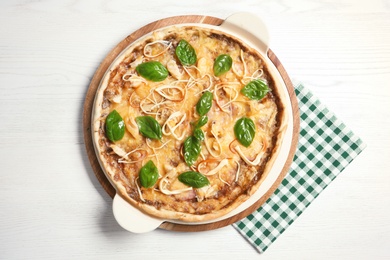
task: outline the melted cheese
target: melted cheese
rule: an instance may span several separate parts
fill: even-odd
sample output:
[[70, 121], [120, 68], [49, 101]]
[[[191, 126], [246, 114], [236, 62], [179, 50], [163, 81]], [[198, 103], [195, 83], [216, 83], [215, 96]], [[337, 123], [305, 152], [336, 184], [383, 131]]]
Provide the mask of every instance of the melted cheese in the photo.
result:
[[[126, 165], [123, 160], [116, 160], [127, 179], [122, 181], [127, 186], [129, 196], [135, 200], [148, 203], [169, 210], [197, 214], [206, 214], [224, 207], [253, 185], [252, 181], [263, 164], [263, 158], [272, 153], [273, 137], [277, 129], [277, 105], [271, 92], [261, 101], [253, 101], [239, 93], [245, 84], [255, 77], [273, 83], [269, 76], [264, 72], [263, 63], [260, 57], [252, 53], [246, 52], [242, 45], [227, 37], [222, 36], [218, 37], [207, 31], [185, 27], [174, 32], [174, 38], [171, 34], [154, 33], [147, 41], [156, 44], [148, 44], [143, 50], [146, 54], [135, 50], [128, 55], [111, 74], [104, 98], [110, 101], [110, 105], [102, 111], [106, 114], [115, 109], [125, 119], [126, 131], [124, 138], [110, 147], [122, 158], [136, 149], [146, 151], [147, 156]], [[200, 119], [194, 108], [202, 93], [206, 89], [214, 93], [212, 108], [207, 114], [209, 123], [202, 127], [206, 138], [202, 143], [202, 154], [191, 168], [186, 165], [181, 154], [181, 148], [185, 138], [192, 134], [193, 128], [191, 124]], [[210, 185], [200, 189], [189, 188], [178, 181], [177, 176], [182, 172], [196, 169], [198, 165], [207, 160], [215, 160], [217, 167], [205, 174], [210, 181]], [[140, 62], [150, 60], [159, 61], [168, 68], [170, 75], [162, 82], [152, 82], [139, 79], [135, 68]], [[139, 134], [134, 118], [141, 115], [150, 115], [157, 119], [163, 130], [162, 140], [151, 143]], [[247, 149], [237, 143], [231, 146], [235, 139], [233, 128], [237, 120], [243, 116], [251, 118], [256, 126], [256, 134], [251, 146]], [[198, 58], [196, 66], [184, 67], [180, 64], [175, 56], [174, 48], [181, 39], [185, 39], [194, 47]], [[158, 168], [160, 177], [154, 188], [145, 189], [137, 184], [139, 169], [149, 160], [153, 161]], [[213, 75], [213, 62], [218, 55], [227, 53], [233, 58], [233, 69], [218, 78]], [[114, 158], [107, 155], [107, 160]]]

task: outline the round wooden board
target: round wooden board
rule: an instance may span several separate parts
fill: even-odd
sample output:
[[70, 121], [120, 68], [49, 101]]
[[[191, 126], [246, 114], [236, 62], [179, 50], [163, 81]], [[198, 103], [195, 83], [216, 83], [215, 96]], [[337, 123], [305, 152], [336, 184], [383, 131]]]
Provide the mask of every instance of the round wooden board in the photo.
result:
[[[87, 154], [93, 170], [98, 180], [107, 193], [113, 198], [116, 193], [114, 188], [106, 177], [100, 165], [95, 153], [91, 132], [91, 116], [95, 95], [103, 76], [118, 54], [130, 44], [140, 37], [154, 30], [171, 25], [185, 23], [201, 23], [219, 26], [224, 20], [215, 17], [195, 15], [188, 15], [186, 16], [177, 16], [167, 18], [153, 22], [139, 29], [128, 36], [117, 45], [104, 59], [95, 73], [92, 79], [87, 92], [84, 104], [83, 119], [83, 131]], [[210, 230], [220, 228], [234, 223], [249, 215], [261, 206], [275, 191], [287, 173], [293, 160], [297, 145], [299, 136], [300, 122], [299, 109], [293, 85], [281, 63], [273, 52], [269, 49], [268, 54], [270, 59], [275, 65], [282, 77], [287, 87], [289, 95], [291, 100], [293, 113], [293, 134], [291, 146], [287, 160], [279, 176], [269, 191], [250, 207], [240, 213], [233, 216], [227, 219], [208, 224], [190, 225], [178, 224], [167, 222], [161, 223], [160, 228], [168, 230], [190, 232]]]

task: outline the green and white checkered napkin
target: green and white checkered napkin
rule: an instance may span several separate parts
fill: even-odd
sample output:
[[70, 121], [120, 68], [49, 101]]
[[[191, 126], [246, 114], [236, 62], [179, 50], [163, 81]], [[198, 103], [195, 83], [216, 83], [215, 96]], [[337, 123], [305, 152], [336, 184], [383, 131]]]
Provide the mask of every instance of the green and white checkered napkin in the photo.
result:
[[233, 225], [260, 253], [264, 252], [294, 221], [310, 204], [365, 147], [361, 139], [354, 134], [306, 88], [299, 83], [295, 88], [300, 110], [301, 126], [299, 141], [295, 156], [289, 172], [273, 195], [256, 211], [247, 217]]

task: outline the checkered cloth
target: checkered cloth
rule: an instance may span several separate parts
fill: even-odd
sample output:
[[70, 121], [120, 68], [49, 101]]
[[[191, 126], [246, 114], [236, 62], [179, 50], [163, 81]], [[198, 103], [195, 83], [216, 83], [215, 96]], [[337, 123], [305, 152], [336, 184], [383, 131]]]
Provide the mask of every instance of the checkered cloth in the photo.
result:
[[301, 124], [300, 136], [297, 150], [289, 172], [273, 195], [256, 211], [247, 217], [233, 225], [260, 253], [264, 252], [294, 221], [310, 204], [365, 147], [361, 139], [354, 134], [306, 88], [299, 83], [295, 88], [300, 110]]

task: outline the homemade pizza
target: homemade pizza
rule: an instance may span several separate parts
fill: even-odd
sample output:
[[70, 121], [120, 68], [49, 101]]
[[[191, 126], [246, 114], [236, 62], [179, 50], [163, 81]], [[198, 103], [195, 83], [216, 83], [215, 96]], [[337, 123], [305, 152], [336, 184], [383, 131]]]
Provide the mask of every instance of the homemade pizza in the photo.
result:
[[186, 25], [165, 28], [154, 32], [134, 42], [119, 55], [103, 78], [96, 95], [92, 120], [92, 130], [96, 153], [102, 168], [119, 195], [143, 212], [159, 218], [195, 222], [210, 220], [223, 216], [237, 207], [255, 193], [269, 172], [279, 152], [286, 127], [285, 97], [281, 88], [276, 82], [263, 57], [255, 50], [237, 38], [215, 29]]

